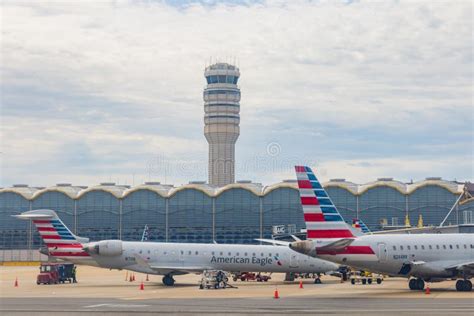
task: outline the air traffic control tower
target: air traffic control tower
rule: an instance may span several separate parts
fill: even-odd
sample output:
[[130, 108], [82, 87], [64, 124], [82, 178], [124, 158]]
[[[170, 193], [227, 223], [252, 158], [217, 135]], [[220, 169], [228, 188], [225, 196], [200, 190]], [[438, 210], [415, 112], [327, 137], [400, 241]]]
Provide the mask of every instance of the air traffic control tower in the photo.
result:
[[205, 76], [207, 83], [203, 93], [205, 114], [204, 121], [205, 125], [204, 129], [204, 133], [209, 145], [208, 178], [209, 184], [220, 187], [235, 182], [235, 144], [240, 133], [239, 125], [240, 121], [240, 90], [237, 84], [240, 74], [239, 70], [236, 66], [225, 63], [216, 63], [205, 68]]

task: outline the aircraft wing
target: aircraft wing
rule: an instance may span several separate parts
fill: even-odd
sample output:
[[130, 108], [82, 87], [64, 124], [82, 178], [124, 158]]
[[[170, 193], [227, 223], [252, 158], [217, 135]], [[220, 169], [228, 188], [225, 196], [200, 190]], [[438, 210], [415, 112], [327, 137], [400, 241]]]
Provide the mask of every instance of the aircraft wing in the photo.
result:
[[447, 270], [474, 270], [474, 261], [470, 261], [472, 262], [466, 262], [452, 265], [445, 268]]
[[137, 264], [152, 271], [156, 272], [160, 272], [160, 274], [177, 274], [196, 273], [200, 273], [205, 270], [209, 270], [213, 268], [209, 267], [197, 266], [195, 267], [191, 266], [181, 267], [165, 265], [160, 265], [150, 264], [138, 254], [134, 254]]
[[198, 266], [192, 267], [194, 266], [188, 266], [180, 268], [176, 267], [177, 266], [156, 265], [151, 265], [150, 268], [155, 271], [166, 271], [166, 273], [175, 274], [197, 273], [201, 273], [205, 270], [214, 270], [210, 267], [206, 267]]
[[419, 260], [417, 261], [411, 261], [411, 265], [412, 264], [415, 266], [419, 265], [423, 265], [427, 263], [424, 261]]

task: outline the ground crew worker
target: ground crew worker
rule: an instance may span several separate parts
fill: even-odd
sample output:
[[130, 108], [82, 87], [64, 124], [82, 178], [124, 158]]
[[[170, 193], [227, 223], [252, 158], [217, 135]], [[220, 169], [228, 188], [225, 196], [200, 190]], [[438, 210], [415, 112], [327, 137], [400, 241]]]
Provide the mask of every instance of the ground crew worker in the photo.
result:
[[72, 270], [72, 273], [73, 283], [77, 283], [76, 276], [76, 266], [74, 266]]

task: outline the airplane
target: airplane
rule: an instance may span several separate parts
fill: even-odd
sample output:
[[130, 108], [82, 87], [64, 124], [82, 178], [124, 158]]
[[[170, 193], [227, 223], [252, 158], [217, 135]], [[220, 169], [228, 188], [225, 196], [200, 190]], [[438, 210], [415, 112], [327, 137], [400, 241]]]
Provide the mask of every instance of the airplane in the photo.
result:
[[[142, 273], [163, 275], [163, 285], [172, 286], [175, 282], [173, 276], [191, 273], [201, 273], [206, 270], [220, 270], [234, 272], [253, 271], [251, 272], [315, 273], [319, 274], [338, 270], [339, 265], [296, 252], [287, 247], [283, 247], [276, 245], [205, 244], [191, 243], [176, 243], [109, 240], [90, 242], [86, 239], [74, 235], [59, 218], [53, 210], [33, 210], [14, 216], [20, 219], [32, 220], [47, 247], [51, 256], [76, 263], [89, 265], [112, 269], [123, 269]], [[314, 283], [320, 283], [319, 277]]]
[[358, 233], [359, 234], [370, 234], [372, 233], [366, 224], [360, 219], [355, 218], [352, 222], [352, 226]]
[[305, 166], [295, 166], [299, 190], [307, 231], [307, 240], [297, 241], [292, 242], [289, 247], [298, 252], [340, 264], [351, 266], [358, 269], [395, 276], [407, 277], [409, 281], [409, 289], [414, 290], [424, 290], [425, 282], [439, 282], [449, 279], [458, 279], [456, 286], [456, 291], [472, 291], [472, 285], [471, 279], [474, 274], [474, 234], [366, 234], [355, 236], [350, 226], [346, 223], [311, 169]]

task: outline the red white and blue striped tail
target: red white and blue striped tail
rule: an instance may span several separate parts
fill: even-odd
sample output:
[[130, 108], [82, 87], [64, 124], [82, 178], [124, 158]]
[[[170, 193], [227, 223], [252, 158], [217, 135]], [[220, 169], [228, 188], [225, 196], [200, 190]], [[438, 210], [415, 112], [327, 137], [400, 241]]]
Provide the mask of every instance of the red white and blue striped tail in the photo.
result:
[[89, 254], [84, 251], [81, 241], [85, 242], [89, 241], [87, 239], [78, 237], [73, 234], [59, 218], [55, 212], [51, 210], [32, 210], [15, 216], [16, 218], [31, 220], [36, 227], [43, 241], [47, 247], [49, 255], [62, 258], [74, 258], [89, 257]]
[[353, 219], [352, 223], [352, 227], [353, 227], [358, 231], [359, 231], [363, 234], [367, 234], [371, 233], [370, 229], [367, 226], [361, 219]]
[[344, 221], [342, 217], [311, 169], [305, 166], [295, 166], [295, 168], [300, 195], [307, 231], [307, 239], [326, 239], [353, 238], [355, 237], [349, 227]]

